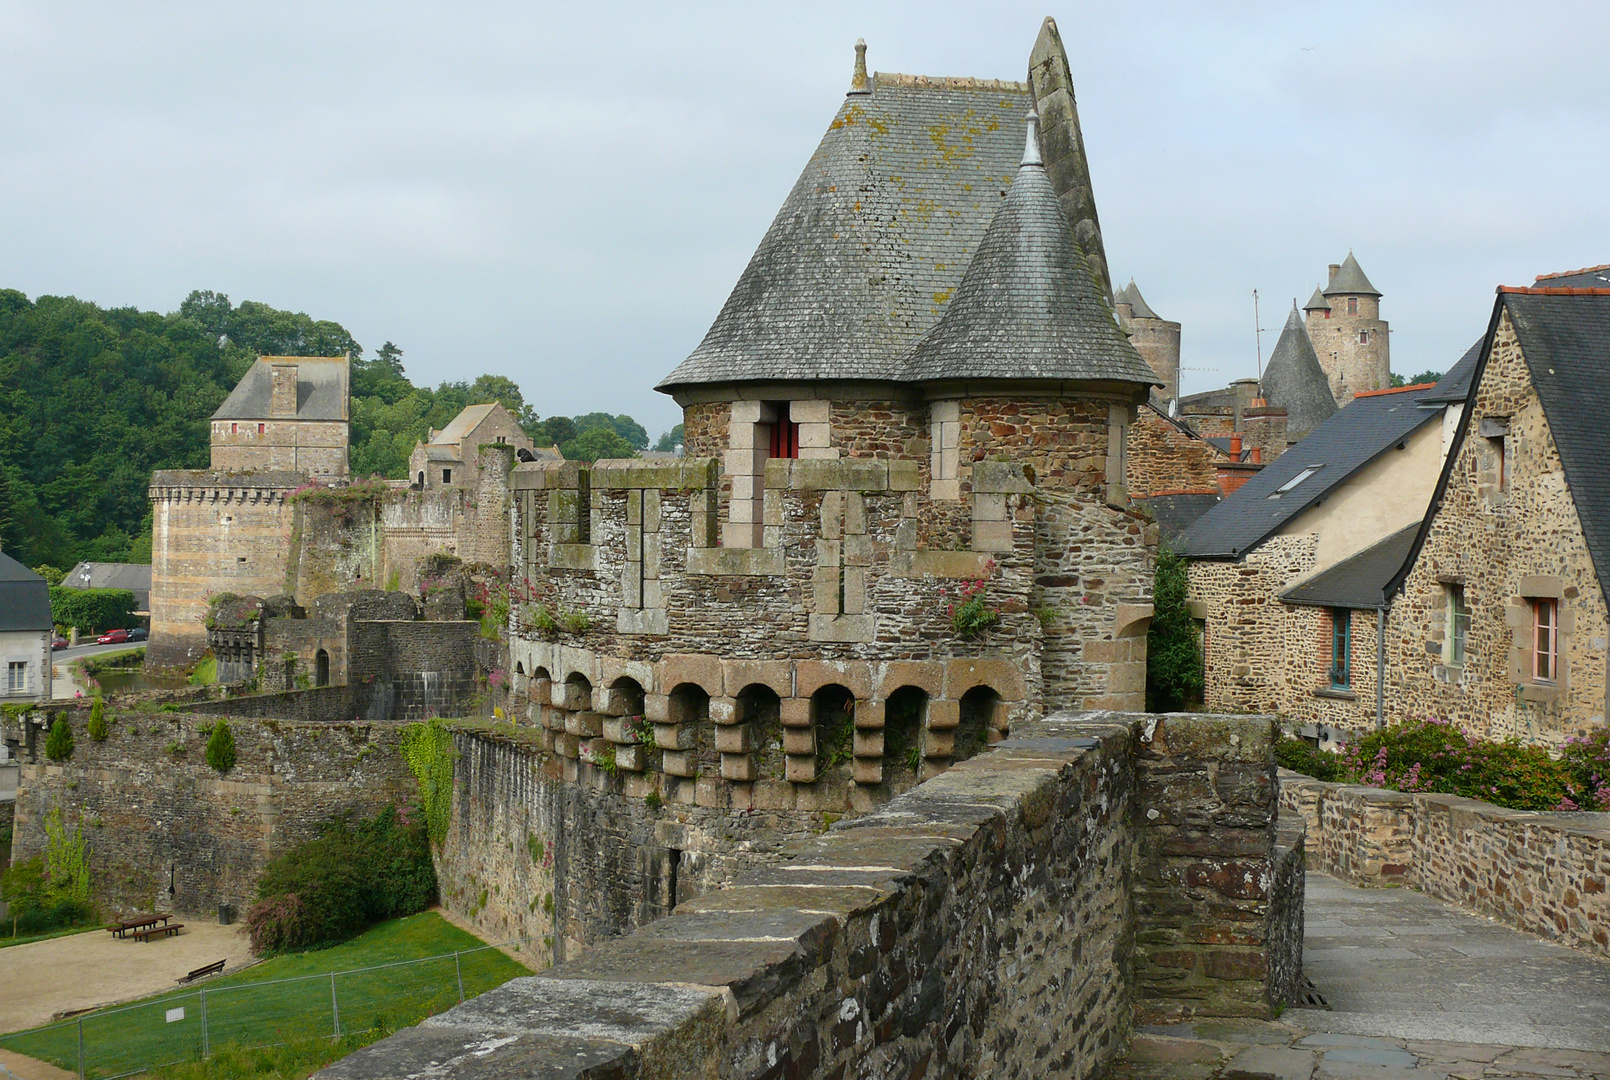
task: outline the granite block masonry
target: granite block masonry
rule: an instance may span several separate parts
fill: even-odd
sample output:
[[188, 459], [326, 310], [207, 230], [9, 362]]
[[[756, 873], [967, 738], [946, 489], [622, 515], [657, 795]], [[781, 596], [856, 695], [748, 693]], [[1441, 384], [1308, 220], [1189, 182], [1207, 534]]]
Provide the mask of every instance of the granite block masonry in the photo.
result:
[[[1287, 833], [1294, 854], [1281, 855], [1277, 842], [1270, 718], [1062, 714], [1024, 725], [1007, 740], [857, 818], [784, 845], [778, 858], [624, 936], [599, 943], [536, 977], [521, 978], [350, 1056], [316, 1075], [329, 1080], [408, 1077], [609, 1077], [1090, 1076], [1124, 1049], [1137, 1016], [1270, 1015], [1277, 990], [1272, 975], [1300, 969], [1300, 957], [1269, 955], [1301, 939], [1289, 923], [1301, 910], [1290, 862], [1301, 859], [1301, 829]], [[1160, 976], [1156, 945], [1140, 940], [1154, 926], [1178, 933], [1177, 951], [1193, 958], [1185, 978]]]

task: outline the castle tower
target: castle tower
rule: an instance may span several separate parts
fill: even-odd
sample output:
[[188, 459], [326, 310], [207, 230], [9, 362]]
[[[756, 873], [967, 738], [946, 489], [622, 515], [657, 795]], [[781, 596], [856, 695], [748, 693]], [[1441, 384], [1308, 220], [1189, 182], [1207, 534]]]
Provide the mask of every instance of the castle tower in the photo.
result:
[[1381, 293], [1372, 286], [1351, 251], [1342, 264], [1330, 264], [1327, 286], [1318, 289], [1305, 307], [1307, 333], [1338, 405], [1346, 405], [1355, 394], [1387, 388], [1390, 384], [1389, 325], [1378, 316]]
[[1115, 307], [1120, 325], [1129, 336], [1130, 341], [1163, 383], [1156, 396], [1165, 404], [1178, 396], [1180, 360], [1181, 324], [1158, 316], [1145, 301], [1132, 278], [1129, 283], [1115, 295]]
[[1294, 300], [1292, 309], [1263, 374], [1262, 382], [1263, 392], [1271, 407], [1285, 409], [1287, 416], [1287, 438], [1294, 443], [1336, 413], [1338, 407], [1328, 383], [1328, 377], [1307, 334]]

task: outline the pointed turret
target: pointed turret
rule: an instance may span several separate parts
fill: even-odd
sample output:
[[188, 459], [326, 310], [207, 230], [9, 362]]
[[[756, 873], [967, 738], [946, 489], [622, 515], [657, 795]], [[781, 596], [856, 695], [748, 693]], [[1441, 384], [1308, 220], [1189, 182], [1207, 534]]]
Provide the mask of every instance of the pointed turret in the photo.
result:
[[1341, 295], [1373, 296], [1378, 298], [1383, 295], [1370, 283], [1359, 265], [1351, 249], [1343, 263], [1339, 266], [1322, 295], [1326, 297]]
[[1046, 17], [1030, 56], [1029, 81], [1037, 112], [1042, 122], [1046, 152], [1046, 169], [1080, 249], [1086, 257], [1104, 302], [1111, 302], [1112, 288], [1074, 96], [1073, 82], [1067, 56], [1054, 20]]
[[1131, 279], [1126, 289], [1131, 307], [1133, 318], [1159, 319], [1162, 318], [1150, 308], [1139, 291], [1133, 279]]
[[1317, 285], [1310, 299], [1304, 306], [1303, 311], [1330, 311], [1331, 307], [1320, 287]]
[[1287, 410], [1288, 438], [1294, 441], [1311, 431], [1337, 412], [1337, 405], [1325, 373], [1316, 354], [1294, 299], [1293, 306], [1263, 375], [1262, 384], [1265, 397], [1271, 406]]
[[905, 370], [905, 379], [923, 381], [962, 379], [1071, 380], [1130, 384], [1139, 398], [1160, 381], [1114, 322], [1103, 287], [1099, 286], [1074, 239], [1041, 159], [1035, 113], [1028, 117], [1028, 143], [1022, 164], [987, 230], [943, 318], [917, 344]]

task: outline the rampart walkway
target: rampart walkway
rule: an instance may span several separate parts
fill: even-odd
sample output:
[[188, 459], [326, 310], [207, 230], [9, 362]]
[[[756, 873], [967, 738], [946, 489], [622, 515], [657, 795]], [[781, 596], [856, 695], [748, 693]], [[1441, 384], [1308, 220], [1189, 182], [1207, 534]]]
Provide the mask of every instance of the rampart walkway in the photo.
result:
[[1289, 1009], [1278, 1022], [1212, 1021], [1140, 1029], [1127, 1070], [1132, 1080], [1249, 1080], [1266, 1077], [1293, 1080], [1467, 1080], [1510, 1077], [1550, 1077], [1610, 1080], [1610, 961], [1541, 940], [1407, 889], [1362, 889], [1311, 871], [1307, 876], [1304, 972], [1330, 1007]]

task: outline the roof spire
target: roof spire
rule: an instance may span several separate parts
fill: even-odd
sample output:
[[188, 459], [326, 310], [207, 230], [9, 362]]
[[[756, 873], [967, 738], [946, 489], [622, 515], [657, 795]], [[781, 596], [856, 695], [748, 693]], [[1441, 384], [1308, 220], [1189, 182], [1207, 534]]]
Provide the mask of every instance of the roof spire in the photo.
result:
[[853, 95], [870, 94], [870, 87], [866, 65], [866, 43], [864, 38], [858, 38], [855, 47], [856, 56], [851, 88], [848, 93]]
[[1043, 161], [1039, 140], [1039, 117], [1037, 112], [1031, 109], [1026, 116], [1026, 139], [1024, 155], [1019, 166], [1034, 166], [1043, 167]]

